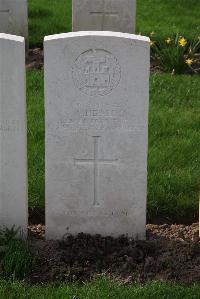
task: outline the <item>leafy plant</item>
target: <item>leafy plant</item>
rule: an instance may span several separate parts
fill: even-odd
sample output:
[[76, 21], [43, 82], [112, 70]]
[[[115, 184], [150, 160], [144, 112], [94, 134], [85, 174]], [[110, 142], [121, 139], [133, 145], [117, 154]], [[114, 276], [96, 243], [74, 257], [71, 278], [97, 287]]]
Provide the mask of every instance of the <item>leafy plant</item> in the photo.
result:
[[19, 229], [15, 229], [13, 226], [12, 229], [5, 228], [0, 231], [0, 275], [4, 278], [14, 277], [20, 279], [24, 277], [30, 270], [32, 263], [33, 258], [28, 244], [24, 239], [20, 237]]
[[185, 38], [178, 34], [173, 37], [169, 37], [164, 40], [156, 40], [154, 32], [150, 33], [151, 39], [151, 49], [152, 55], [155, 60], [162, 70], [166, 72], [170, 72], [178, 74], [184, 73], [188, 71], [197, 72], [193, 66], [198, 58], [196, 57], [197, 53], [200, 47], [200, 39], [190, 42]]

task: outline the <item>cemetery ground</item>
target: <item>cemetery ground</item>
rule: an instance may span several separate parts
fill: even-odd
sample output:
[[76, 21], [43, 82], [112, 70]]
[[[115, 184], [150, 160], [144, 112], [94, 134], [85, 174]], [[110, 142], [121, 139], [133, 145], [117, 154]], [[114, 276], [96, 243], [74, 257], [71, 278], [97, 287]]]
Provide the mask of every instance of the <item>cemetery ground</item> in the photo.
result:
[[[51, 0], [51, 6], [48, 0], [29, 0], [29, 16], [30, 46], [37, 61], [27, 71], [28, 147], [29, 205], [30, 219], [28, 247], [23, 242], [13, 254], [13, 248], [16, 244], [15, 237], [8, 237], [8, 253], [5, 257], [0, 238], [1, 261], [4, 256], [1, 266], [5, 280], [0, 281], [0, 298], [82, 298], [86, 299], [101, 298], [199, 298], [200, 288], [199, 284], [200, 278], [198, 223], [198, 212], [199, 175], [200, 163], [199, 159], [200, 137], [199, 127], [200, 97], [200, 76], [176, 75], [152, 72], [150, 82], [149, 148], [148, 167], [148, 223], [155, 223], [147, 226], [147, 242], [137, 242], [123, 238], [116, 239], [96, 237], [81, 234], [75, 238], [66, 235], [62, 242], [44, 241], [44, 102], [43, 79], [43, 58], [41, 49], [35, 49], [42, 46], [44, 35], [71, 31], [71, 1], [65, 0]], [[137, 15], [137, 31], [145, 35], [155, 31], [158, 38], [165, 38], [170, 35], [177, 32], [188, 38], [193, 39], [199, 35], [199, 16], [200, 4], [198, 0], [173, 0], [176, 9], [172, 9], [171, 0], [154, 0], [154, 6], [150, 0], [138, 0]], [[25, 280], [17, 283], [17, 278]], [[161, 281], [166, 282], [151, 282], [152, 280]], [[53, 281], [54, 285], [47, 285]]]

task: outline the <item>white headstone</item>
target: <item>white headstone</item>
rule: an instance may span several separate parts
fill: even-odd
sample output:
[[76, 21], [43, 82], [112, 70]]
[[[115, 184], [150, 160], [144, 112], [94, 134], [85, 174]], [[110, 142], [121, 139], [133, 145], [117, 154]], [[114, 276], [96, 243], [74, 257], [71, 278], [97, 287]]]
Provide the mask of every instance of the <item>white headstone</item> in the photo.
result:
[[25, 45], [24, 38], [0, 33], [0, 227], [5, 226], [11, 228], [14, 224], [16, 228], [20, 227], [26, 235], [27, 223], [27, 162], [26, 139], [26, 111], [25, 88]]
[[28, 17], [27, 4], [27, 0], [0, 0], [0, 32], [3, 33], [12, 34], [22, 36], [27, 39], [28, 39]]
[[50, 36], [45, 38], [45, 95], [46, 117], [46, 226], [47, 238], [52, 239], [62, 238], [65, 233], [76, 234], [82, 232], [87, 233], [117, 236], [124, 234], [141, 239], [145, 238], [147, 173], [148, 123], [149, 79], [149, 38], [122, 33], [104, 32], [79, 32]]
[[135, 33], [136, 13], [136, 0], [73, 0], [73, 31], [85, 31], [92, 30], [96, 31], [100, 30], [105, 31], [111, 31], [129, 33]]

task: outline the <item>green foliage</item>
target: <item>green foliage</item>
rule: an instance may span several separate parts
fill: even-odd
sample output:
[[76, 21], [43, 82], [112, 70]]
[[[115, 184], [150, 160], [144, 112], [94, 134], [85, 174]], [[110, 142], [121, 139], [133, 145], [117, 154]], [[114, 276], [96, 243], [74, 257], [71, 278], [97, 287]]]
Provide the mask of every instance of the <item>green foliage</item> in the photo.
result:
[[199, 173], [200, 165], [199, 153], [200, 147], [200, 133], [199, 129], [200, 119], [200, 91], [199, 86], [200, 82], [200, 78], [196, 76], [189, 76], [185, 75], [173, 76], [164, 74], [151, 76], [150, 89], [149, 139], [148, 179], [148, 213], [150, 222], [157, 218], [171, 219], [173, 221], [187, 222], [189, 223], [197, 219], [199, 190], [200, 184], [200, 177]]
[[44, 174], [44, 113], [43, 76], [42, 71], [32, 71], [27, 73], [27, 104], [28, 126], [28, 166], [29, 188], [29, 204], [32, 206], [44, 206], [44, 188], [45, 190]]
[[30, 47], [42, 46], [43, 42], [44, 36], [49, 35], [71, 31], [71, 0], [29, 0], [29, 39], [29, 43]]
[[28, 245], [26, 241], [19, 237], [19, 229], [15, 229], [14, 227], [10, 230], [6, 228], [0, 231], [0, 277], [7, 278], [11, 277], [20, 279], [24, 277], [30, 270], [32, 263], [32, 256]]
[[176, 35], [176, 34], [180, 33], [192, 40], [196, 36], [200, 35], [200, 24], [199, 20], [200, 2], [199, 0], [137, 0], [137, 32], [141, 32], [143, 36], [144, 35], [148, 35], [148, 33], [153, 31], [157, 33], [160, 38], [164, 39], [168, 36]]
[[186, 39], [178, 34], [176, 36], [165, 38], [164, 40], [156, 39], [156, 35], [151, 37], [151, 51], [152, 55], [158, 64], [164, 72], [172, 72], [176, 74], [180, 74], [185, 73], [189, 69], [195, 73], [195, 69], [192, 67], [195, 62], [195, 56], [199, 50], [200, 40], [198, 39], [190, 42]]
[[28, 285], [16, 282], [12, 283], [3, 281], [0, 282], [0, 299], [22, 299], [26, 298], [37, 299], [57, 299], [55, 298], [64, 299], [173, 299], [199, 299], [200, 285], [194, 285], [189, 287], [172, 284], [168, 284], [157, 282], [144, 285], [138, 285], [140, 284], [126, 286], [112, 282], [103, 278], [95, 282], [82, 285], [74, 284], [68, 284], [40, 286], [28, 286]]

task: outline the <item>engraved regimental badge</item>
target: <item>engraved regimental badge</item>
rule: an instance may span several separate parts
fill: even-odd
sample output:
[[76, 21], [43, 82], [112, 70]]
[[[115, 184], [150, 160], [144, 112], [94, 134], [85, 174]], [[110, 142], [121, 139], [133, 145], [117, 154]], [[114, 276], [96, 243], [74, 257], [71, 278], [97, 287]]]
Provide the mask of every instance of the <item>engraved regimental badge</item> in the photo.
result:
[[116, 57], [108, 51], [100, 49], [90, 49], [79, 56], [74, 63], [72, 70], [73, 79], [76, 86], [80, 91], [88, 95], [93, 96], [100, 95], [98, 96], [103, 96], [110, 93], [114, 88], [116, 88], [119, 83], [121, 76], [121, 69]]

